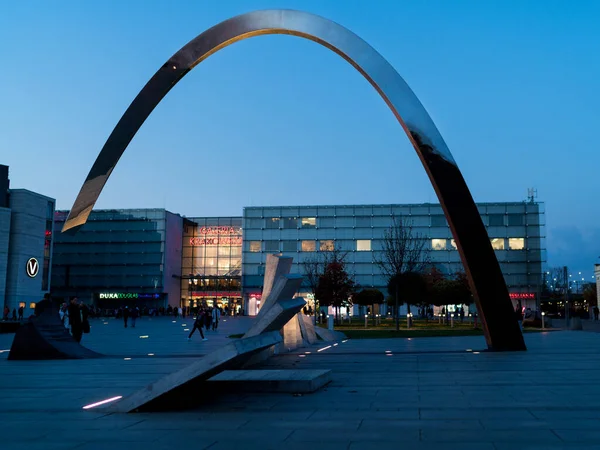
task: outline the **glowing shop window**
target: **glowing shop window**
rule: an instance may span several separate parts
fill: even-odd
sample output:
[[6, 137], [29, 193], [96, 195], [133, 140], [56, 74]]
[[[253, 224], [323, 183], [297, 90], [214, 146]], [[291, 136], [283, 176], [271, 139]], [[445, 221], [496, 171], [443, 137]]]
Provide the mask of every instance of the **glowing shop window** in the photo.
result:
[[312, 240], [305, 240], [301, 241], [301, 251], [306, 252], [312, 252], [316, 251], [316, 241]]
[[514, 250], [523, 250], [525, 247], [525, 243], [524, 238], [509, 238], [509, 249]]
[[371, 251], [371, 240], [357, 240], [356, 243], [356, 250], [359, 251]]
[[315, 228], [316, 226], [316, 218], [314, 217], [305, 217], [301, 218], [301, 227], [304, 228]]
[[431, 241], [433, 251], [434, 250], [446, 250], [446, 239], [433, 239]]
[[249, 248], [250, 252], [260, 252], [261, 250], [261, 241], [250, 241]]
[[20, 302], [19, 305], [19, 307], [25, 308], [26, 305], [25, 302]]
[[334, 241], [332, 240], [321, 240], [320, 243], [320, 248], [319, 246], [320, 251], [333, 251], [334, 249]]
[[454, 239], [451, 239], [450, 242], [451, 245], [454, 250], [457, 250], [457, 245]]
[[36, 304], [35, 302], [31, 302], [29, 306], [30, 309], [34, 309], [36, 308]]
[[494, 250], [504, 250], [505, 248], [504, 242], [504, 238], [493, 238], [492, 240], [491, 238], [491, 243]]

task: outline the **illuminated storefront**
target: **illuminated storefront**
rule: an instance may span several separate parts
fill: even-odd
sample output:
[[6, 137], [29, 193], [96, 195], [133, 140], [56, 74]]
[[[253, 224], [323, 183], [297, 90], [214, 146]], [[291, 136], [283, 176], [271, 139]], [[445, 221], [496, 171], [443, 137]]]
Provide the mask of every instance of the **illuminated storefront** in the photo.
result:
[[201, 306], [212, 306], [216, 305], [231, 312], [237, 312], [241, 305], [242, 230], [242, 219], [238, 217], [226, 217], [224, 218], [189, 218], [184, 220], [182, 272], [181, 280], [182, 306], [188, 306], [194, 308]]

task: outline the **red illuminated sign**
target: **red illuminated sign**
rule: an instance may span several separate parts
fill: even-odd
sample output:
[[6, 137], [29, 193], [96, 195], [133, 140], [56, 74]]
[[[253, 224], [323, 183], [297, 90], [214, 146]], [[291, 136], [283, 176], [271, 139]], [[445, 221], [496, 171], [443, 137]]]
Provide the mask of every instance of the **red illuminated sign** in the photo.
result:
[[535, 299], [535, 294], [533, 293], [509, 293], [511, 299]]
[[194, 292], [192, 293], [192, 297], [241, 297], [241, 293], [238, 291], [208, 291], [206, 292]]
[[199, 237], [191, 237], [190, 240], [190, 245], [193, 246], [219, 245], [242, 245], [242, 237], [207, 237], [203, 238]]
[[199, 233], [205, 235], [224, 235], [241, 234], [241, 229], [239, 228], [227, 226], [216, 226], [214, 227], [200, 227]]

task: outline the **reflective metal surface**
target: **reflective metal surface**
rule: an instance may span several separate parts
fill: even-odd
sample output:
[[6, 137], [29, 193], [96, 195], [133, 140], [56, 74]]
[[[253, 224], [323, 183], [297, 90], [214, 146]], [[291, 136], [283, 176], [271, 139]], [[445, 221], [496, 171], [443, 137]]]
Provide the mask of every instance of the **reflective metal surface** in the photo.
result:
[[85, 223], [109, 176], [129, 143], [148, 116], [172, 87], [194, 67], [215, 52], [239, 40], [266, 34], [288, 34], [312, 40], [330, 49], [344, 58], [370, 82], [387, 104], [409, 137], [425, 168], [443, 207], [472, 287], [489, 347], [496, 350], [524, 350], [525, 346], [500, 268], [475, 204], [463, 178], [448, 148], [432, 120], [416, 96], [398, 73], [375, 49], [349, 30], [327, 19], [304, 12], [288, 10], [266, 10], [243, 14], [220, 23], [196, 37], [171, 57], [148, 82], [129, 107], [109, 137], [93, 166], [78, 196], [62, 231], [78, 228]]

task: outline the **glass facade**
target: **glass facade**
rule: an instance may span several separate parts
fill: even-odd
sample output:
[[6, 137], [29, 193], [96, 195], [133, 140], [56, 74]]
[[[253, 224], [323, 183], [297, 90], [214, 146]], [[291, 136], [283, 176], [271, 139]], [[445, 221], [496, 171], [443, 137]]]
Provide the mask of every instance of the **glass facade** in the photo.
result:
[[[267, 252], [278, 252], [294, 258], [292, 272], [303, 274], [302, 262], [317, 252], [329, 251], [334, 247], [347, 253], [348, 268], [360, 286], [379, 289], [386, 295], [387, 281], [374, 262], [374, 258], [381, 256], [384, 232], [392, 223], [393, 217], [402, 217], [412, 222], [413, 232], [426, 239], [425, 248], [431, 249], [430, 256], [434, 265], [447, 276], [463, 269], [458, 250], [440, 204], [415, 204], [411, 205], [343, 205], [321, 206], [257, 207], [244, 208], [244, 238], [251, 244], [243, 250], [243, 292], [245, 301], [250, 301], [260, 295]], [[544, 228], [544, 212], [542, 203], [515, 202], [511, 203], [479, 203], [478, 207], [511, 294], [533, 294], [534, 300], [539, 295], [542, 279], [542, 266], [545, 261]]]
[[101, 308], [111, 309], [135, 303], [139, 306], [155, 307], [179, 304], [179, 281], [174, 285], [172, 278], [181, 276], [181, 217], [161, 209], [130, 209], [125, 210], [97, 210], [92, 212], [87, 223], [75, 234], [60, 232], [68, 214], [68, 211], [57, 211], [55, 215], [53, 268], [51, 282], [53, 297], [66, 299], [75, 295], [87, 303], [92, 303]]
[[[221, 217], [219, 218], [188, 218], [184, 220], [182, 249], [183, 253], [181, 282], [182, 306], [196, 307], [217, 305], [223, 307], [228, 306], [230, 311], [236, 311], [241, 305], [242, 230], [242, 219], [238, 217]], [[252, 252], [260, 252], [262, 248], [259, 242], [249, 242], [248, 250]], [[267, 243], [265, 241], [265, 251], [269, 251]], [[279, 220], [270, 223], [279, 225]]]

